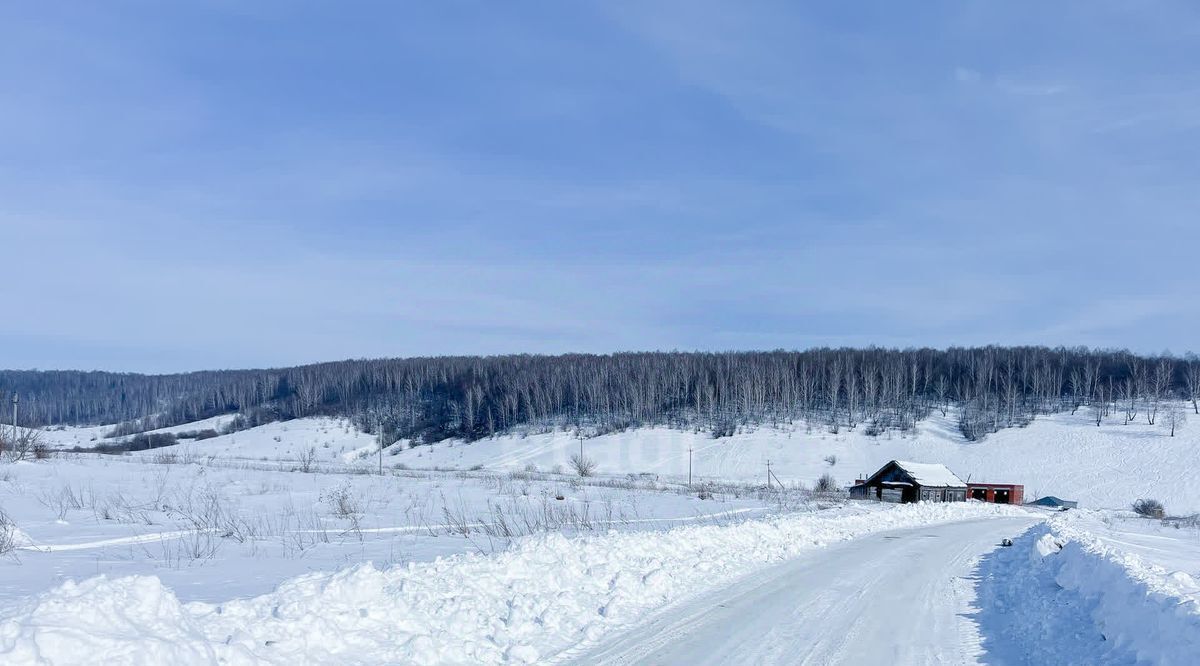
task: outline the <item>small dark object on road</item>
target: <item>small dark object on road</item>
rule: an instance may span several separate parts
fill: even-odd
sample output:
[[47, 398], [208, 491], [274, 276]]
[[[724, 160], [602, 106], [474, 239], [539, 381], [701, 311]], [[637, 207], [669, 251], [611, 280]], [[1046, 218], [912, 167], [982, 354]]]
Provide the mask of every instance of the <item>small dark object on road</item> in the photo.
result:
[[1013, 545], [1013, 541], [1011, 539], [1005, 538], [1001, 541], [1001, 546], [1004, 547], [1010, 547]]

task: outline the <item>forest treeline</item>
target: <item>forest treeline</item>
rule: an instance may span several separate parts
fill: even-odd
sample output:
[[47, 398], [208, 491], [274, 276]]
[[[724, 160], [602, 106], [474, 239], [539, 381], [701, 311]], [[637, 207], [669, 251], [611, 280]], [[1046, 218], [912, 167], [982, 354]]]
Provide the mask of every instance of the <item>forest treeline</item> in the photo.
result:
[[849, 348], [759, 352], [664, 352], [349, 360], [278, 369], [211, 371], [163, 375], [70, 371], [0, 371], [0, 394], [19, 393], [21, 421], [32, 424], [119, 424], [113, 434], [130, 434], [237, 411], [236, 429], [274, 420], [314, 415], [348, 416], [362, 430], [430, 442], [452, 437], [476, 439], [523, 426], [579, 427], [592, 434], [651, 424], [703, 429], [721, 437], [746, 424], [777, 424], [802, 420], [832, 430], [863, 428], [870, 434], [909, 429], [935, 409], [946, 415], [953, 406], [963, 434], [973, 440], [1002, 428], [1025, 424], [1039, 414], [1087, 408], [1100, 425], [1106, 419], [1155, 421], [1169, 405], [1190, 399], [1192, 412], [1200, 395], [1200, 361], [1196, 357], [1144, 356], [1121, 350], [995, 346], [978, 348], [918, 349]]

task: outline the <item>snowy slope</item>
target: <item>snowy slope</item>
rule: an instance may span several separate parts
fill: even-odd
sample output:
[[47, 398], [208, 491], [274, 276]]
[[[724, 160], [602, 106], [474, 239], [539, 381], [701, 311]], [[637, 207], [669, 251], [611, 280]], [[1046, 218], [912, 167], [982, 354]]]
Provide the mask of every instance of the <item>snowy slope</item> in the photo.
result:
[[[1200, 487], [1188, 480], [1200, 472], [1200, 422], [1187, 426], [1173, 438], [1161, 427], [1111, 421], [1098, 428], [1082, 410], [1076, 415], [1062, 414], [1040, 417], [1027, 427], [1002, 430], [979, 442], [966, 442], [955, 428], [953, 411], [946, 418], [938, 414], [919, 424], [915, 435], [868, 437], [859, 430], [831, 434], [819, 427], [762, 427], [715, 440], [706, 433], [659, 428], [640, 429], [585, 439], [584, 452], [599, 464], [599, 474], [649, 473], [686, 479], [691, 448], [694, 478], [765, 482], [767, 461], [780, 481], [810, 485], [827, 472], [845, 485], [872, 473], [891, 459], [944, 464], [965, 481], [1023, 483], [1027, 500], [1047, 494], [1081, 501], [1084, 507], [1126, 508], [1137, 498], [1152, 497], [1164, 502], [1169, 512], [1177, 514], [1200, 512]], [[253, 429], [149, 452], [251, 460], [293, 461], [312, 448], [319, 463], [374, 465], [375, 438], [338, 419], [310, 418], [261, 426]], [[405, 442], [391, 446], [384, 464], [423, 468], [521, 470], [531, 465], [542, 471], [569, 470], [571, 456], [580, 452], [580, 443], [571, 432], [507, 435], [473, 442], [449, 441], [409, 448]], [[88, 439], [107, 429], [71, 428], [46, 434], [64, 446], [89, 445]], [[218, 425], [210, 420], [164, 430], [195, 430]]]
[[40, 440], [51, 448], [71, 449], [76, 448], [89, 448], [114, 441], [105, 439], [105, 435], [113, 429], [113, 425], [105, 425], [101, 426], [57, 426], [43, 430], [40, 436]]
[[192, 431], [213, 430], [219, 431], [237, 417], [233, 414], [226, 414], [188, 423], [146, 431], [152, 433], [170, 433], [175, 434]]
[[[870, 438], [857, 431], [834, 435], [815, 427], [809, 433], [802, 425], [791, 429], [761, 428], [716, 440], [703, 433], [654, 428], [615, 433], [584, 440], [585, 454], [599, 463], [599, 473], [649, 472], [685, 478], [688, 470], [688, 448], [692, 449], [693, 472], [699, 478], [765, 481], [767, 460], [781, 481], [811, 484], [827, 471], [843, 484], [872, 473], [891, 459], [944, 464], [965, 481], [1023, 483], [1027, 500], [1043, 495], [1054, 495], [1093, 507], [1126, 508], [1137, 498], [1154, 497], [1164, 502], [1170, 513], [1200, 512], [1200, 486], [1190, 481], [1200, 470], [1200, 424], [1190, 425], [1172, 438], [1160, 427], [1115, 422], [1096, 427], [1082, 410], [1077, 415], [1063, 414], [1040, 417], [1027, 427], [1003, 430], [979, 442], [966, 442], [954, 428], [953, 413], [943, 418], [939, 414], [919, 424], [916, 435]], [[399, 451], [393, 460], [415, 467], [484, 467], [518, 469], [530, 464], [544, 470], [568, 466], [571, 455], [579, 453], [580, 443], [571, 433], [558, 433], [499, 437], [471, 443], [449, 442]], [[825, 461], [835, 455], [836, 465]]]
[[[376, 437], [357, 430], [347, 420], [322, 417], [313, 417], [273, 423], [200, 441], [185, 441], [174, 446], [158, 448], [147, 452], [133, 452], [137, 455], [175, 454], [185, 456], [281, 461], [295, 461], [310, 450], [314, 451], [318, 463], [337, 463], [350, 462], [377, 450]], [[176, 426], [176, 430], [193, 430], [199, 423]]]
[[[43, 430], [40, 436], [43, 443], [57, 449], [92, 448], [99, 445], [115, 443], [128, 438], [117, 438], [107, 439], [105, 436], [114, 429], [115, 425], [102, 425], [100, 426], [55, 426]], [[197, 431], [212, 429], [218, 431], [234, 419], [236, 415], [228, 414], [183, 424], [146, 431], [150, 433], [168, 433], [177, 434], [182, 432]]]

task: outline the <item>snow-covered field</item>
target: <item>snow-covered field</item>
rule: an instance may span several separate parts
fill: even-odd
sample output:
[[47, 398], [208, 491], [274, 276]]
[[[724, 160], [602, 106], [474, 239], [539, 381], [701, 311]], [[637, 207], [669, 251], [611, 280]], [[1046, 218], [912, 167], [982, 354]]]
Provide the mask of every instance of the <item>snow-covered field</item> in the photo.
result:
[[[100, 426], [56, 426], [44, 430], [41, 435], [41, 441], [52, 448], [61, 449], [89, 449], [100, 445], [113, 443], [120, 438], [107, 438], [114, 428], [113, 424]], [[234, 415], [222, 415], [198, 421], [146, 431], [150, 433], [170, 433], [175, 434], [213, 429], [218, 431], [234, 419]]]
[[[582, 480], [568, 471], [580, 440], [562, 432], [410, 447], [403, 441], [386, 450], [380, 476], [375, 439], [336, 419], [303, 419], [121, 456], [66, 454], [0, 466], [0, 552], [7, 536], [13, 549], [0, 558], [0, 663], [524, 663], [580, 658], [655, 614], [729, 593], [740, 579], [806, 554], [816, 567], [824, 546], [873, 536], [872, 549], [921, 536], [910, 529], [970, 520], [981, 525], [945, 534], [975, 535], [952, 565], [975, 569], [950, 588], [958, 636], [974, 636], [952, 656], [938, 640], [907, 654], [937, 654], [939, 660], [998, 663], [1190, 663], [1182, 656], [1200, 654], [1200, 530], [1196, 522], [1144, 520], [1123, 509], [1136, 497], [1157, 497], [1176, 515], [1200, 508], [1200, 493], [1185, 482], [1200, 462], [1198, 439], [1187, 430], [1174, 438], [1142, 425], [1090, 427], [1082, 416], [1058, 415], [969, 444], [956, 434], [949, 418], [930, 418], [912, 437], [869, 438], [857, 432], [762, 428], [715, 440], [702, 433], [647, 429], [585, 439], [585, 454], [599, 462], [599, 476]], [[971, 503], [897, 506], [821, 500], [798, 488], [828, 471], [846, 483], [892, 459], [945, 463], [965, 478], [1026, 483], [1027, 495], [1052, 494], [1111, 509], [1056, 512]], [[51, 445], [67, 449], [102, 444], [109, 427], [48, 432]], [[988, 544], [988, 530], [1035, 523], [1010, 549]], [[767, 459], [789, 489], [764, 490]], [[179, 431], [222, 427], [218, 419], [169, 429]], [[697, 488], [685, 486], [689, 447]]]
[[6, 465], [0, 469], [0, 507], [15, 524], [16, 552], [0, 564], [0, 600], [26, 596], [70, 579], [94, 575], [158, 574], [185, 600], [214, 599], [268, 591], [288, 577], [370, 560], [383, 564], [426, 560], [462, 551], [491, 552], [503, 549], [513, 537], [544, 531], [585, 532], [665, 528], [690, 521], [721, 522], [758, 515], [803, 502], [732, 489], [703, 500], [680, 486], [658, 483], [652, 478], [585, 480], [565, 475], [387, 470], [384, 476], [359, 473], [263, 469], [256, 463], [221, 459], [186, 462], [157, 455], [103, 457], [89, 454]]

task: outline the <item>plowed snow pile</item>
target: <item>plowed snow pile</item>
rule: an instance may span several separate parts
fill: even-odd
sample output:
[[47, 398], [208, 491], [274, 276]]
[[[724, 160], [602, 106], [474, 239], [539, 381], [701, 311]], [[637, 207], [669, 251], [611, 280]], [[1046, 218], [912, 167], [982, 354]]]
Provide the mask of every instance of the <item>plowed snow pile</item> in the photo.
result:
[[1163, 568], [1130, 551], [1103, 522], [1100, 512], [1074, 511], [1056, 515], [1016, 540], [1015, 547], [998, 551], [982, 561], [976, 620], [985, 638], [983, 646], [998, 663], [1080, 664], [1195, 664], [1200, 657], [1200, 585], [1190, 573]]
[[877, 531], [998, 515], [1029, 515], [1019, 508], [969, 503], [887, 506], [861, 505], [814, 513], [751, 521], [729, 526], [696, 526], [651, 533], [611, 533], [603, 536], [570, 538], [550, 534], [524, 539], [509, 550], [492, 556], [464, 555], [384, 570], [369, 565], [293, 578], [268, 595], [216, 604], [183, 604], [155, 577], [96, 578], [68, 583], [5, 612], [0, 618], [0, 660], [5, 663], [204, 664], [217, 662], [231, 664], [526, 663], [544, 659], [629, 622], [644, 613], [813, 548]]

